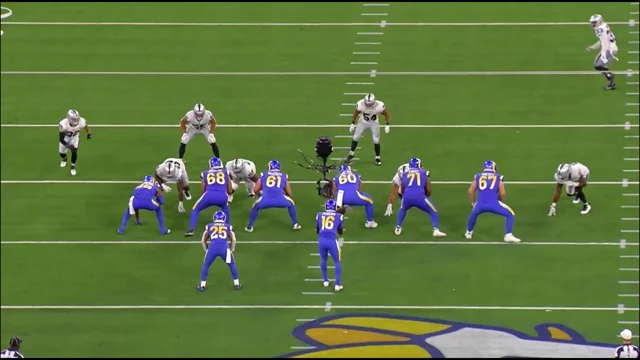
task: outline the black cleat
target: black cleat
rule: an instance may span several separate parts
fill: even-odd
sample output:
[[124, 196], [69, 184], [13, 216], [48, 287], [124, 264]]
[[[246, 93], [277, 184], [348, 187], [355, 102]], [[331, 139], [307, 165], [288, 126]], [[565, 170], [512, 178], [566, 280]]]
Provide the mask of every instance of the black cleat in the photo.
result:
[[191, 196], [190, 192], [187, 190], [183, 190], [183, 193], [186, 200], [191, 200], [192, 197]]
[[382, 164], [381, 160], [378, 158], [376, 158], [375, 161], [375, 165], [377, 166], [381, 166]]
[[353, 160], [354, 156], [355, 155], [348, 155], [346, 159], [347, 163], [349, 163]]
[[605, 90], [615, 90], [616, 88], [616, 87], [615, 83], [614, 83], [607, 85], [605, 88]]
[[194, 232], [192, 231], [188, 231], [190, 232], [186, 232], [185, 235], [187, 237], [194, 236]]
[[234, 285], [234, 289], [237, 290], [239, 290], [243, 287], [240, 285]]

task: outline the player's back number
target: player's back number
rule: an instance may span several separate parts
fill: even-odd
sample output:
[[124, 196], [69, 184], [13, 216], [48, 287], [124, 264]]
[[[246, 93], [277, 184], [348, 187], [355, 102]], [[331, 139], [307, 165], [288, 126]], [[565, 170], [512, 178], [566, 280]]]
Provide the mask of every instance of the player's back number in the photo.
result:
[[324, 230], [331, 230], [334, 228], [335, 222], [335, 216], [331, 215], [323, 215], [321, 218], [321, 229]]
[[225, 172], [208, 172], [206, 178], [207, 185], [211, 185], [216, 184], [224, 185], [226, 182], [226, 177], [224, 173]]
[[228, 237], [227, 227], [225, 226], [210, 226], [209, 229], [210, 234], [209, 236], [211, 240], [226, 240]]
[[478, 187], [480, 190], [484, 190], [488, 189], [492, 190], [494, 189], [496, 184], [497, 178], [495, 175], [483, 175], [479, 178], [478, 183]]
[[355, 174], [351, 173], [342, 173], [338, 178], [338, 183], [342, 185], [348, 183], [353, 184], [357, 183], [357, 177]]
[[281, 186], [282, 178], [280, 175], [270, 175], [266, 178], [265, 185], [265, 186], [270, 188], [274, 187], [278, 187], [279, 188]]

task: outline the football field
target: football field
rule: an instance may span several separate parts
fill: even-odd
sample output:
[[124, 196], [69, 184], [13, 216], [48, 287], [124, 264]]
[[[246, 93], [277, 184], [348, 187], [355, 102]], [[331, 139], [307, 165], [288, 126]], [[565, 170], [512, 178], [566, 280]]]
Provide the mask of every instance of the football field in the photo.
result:
[[[427, 3], [1, 3], [12, 15], [2, 21], [1, 56], [1, 313], [0, 342], [19, 335], [27, 357], [497, 357], [610, 356], [624, 327], [639, 334], [639, 120], [638, 3]], [[286, 210], [261, 211], [252, 234], [244, 231], [253, 201], [240, 186], [231, 205], [231, 218], [239, 240], [235, 256], [243, 289], [235, 292], [226, 264], [217, 261], [211, 268], [207, 292], [198, 292], [203, 251], [196, 238], [185, 238], [190, 213], [178, 213], [176, 190], [166, 195], [164, 214], [172, 234], [160, 237], [154, 213], [141, 213], [143, 226], [128, 225], [126, 235], [116, 234], [133, 188], [165, 158], [177, 157], [181, 134], [178, 121], [197, 103], [203, 103], [217, 118], [216, 136], [222, 159], [249, 158], [262, 172], [270, 159], [278, 159], [289, 177], [302, 231], [293, 231]], [[311, 156], [317, 136], [331, 137], [334, 146], [333, 161], [345, 158], [351, 142], [349, 124], [355, 103], [370, 91], [385, 104], [391, 116], [391, 132], [381, 136], [383, 166], [375, 166], [373, 145], [369, 133], [360, 141], [353, 167], [364, 179], [363, 189], [374, 197], [377, 229], [366, 229], [363, 209], [346, 213], [343, 255], [343, 291], [335, 293], [322, 287], [314, 219], [324, 202], [315, 189], [319, 174], [293, 164], [301, 159], [298, 149]], [[432, 194], [446, 238], [434, 239], [428, 214], [409, 211], [400, 236], [393, 235], [399, 203], [395, 202], [393, 217], [383, 217], [395, 170], [412, 157], [420, 157], [432, 176]], [[470, 208], [466, 192], [474, 174], [491, 158], [505, 178], [506, 202], [516, 213], [515, 233], [521, 244], [504, 244], [504, 218], [480, 216], [471, 242], [464, 238]], [[586, 216], [563, 192], [556, 217], [547, 217], [555, 186], [553, 175], [559, 163], [579, 162], [591, 169], [585, 194], [593, 210]], [[585, 50], [597, 40], [587, 20], [600, 12], [615, 34], [620, 51], [611, 69], [616, 72], [617, 90], [605, 92], [606, 79], [592, 69], [594, 53]], [[59, 166], [57, 125], [69, 109], [77, 109], [91, 127], [92, 140], [81, 134], [76, 177]], [[195, 199], [184, 203], [189, 210], [199, 195], [198, 174], [207, 167], [212, 151], [204, 138], [196, 137], [187, 147], [185, 159]], [[210, 221], [213, 208], [201, 213], [198, 229]]]

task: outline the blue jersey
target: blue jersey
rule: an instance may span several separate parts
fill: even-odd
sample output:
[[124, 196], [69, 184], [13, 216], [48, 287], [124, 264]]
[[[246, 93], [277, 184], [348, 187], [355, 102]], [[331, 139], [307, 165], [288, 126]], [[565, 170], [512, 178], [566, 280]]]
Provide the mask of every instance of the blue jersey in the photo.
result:
[[144, 182], [139, 185], [134, 189], [133, 196], [138, 199], [152, 199], [156, 196], [158, 188], [158, 183], [154, 181], [155, 182]]
[[260, 177], [262, 184], [262, 196], [267, 197], [277, 197], [283, 195], [288, 179], [287, 175], [279, 171], [270, 171], [268, 172], [261, 173]]
[[210, 246], [216, 244], [227, 243], [230, 237], [230, 232], [234, 230], [230, 225], [224, 222], [214, 222], [206, 225], [205, 229], [206, 235], [210, 242]]
[[425, 189], [427, 181], [428, 173], [425, 169], [417, 168], [410, 168], [408, 171], [402, 174], [402, 179], [403, 197], [425, 197], [426, 193]]
[[319, 240], [336, 240], [338, 236], [338, 232], [343, 226], [343, 215], [338, 213], [334, 211], [327, 211], [323, 212], [319, 212], [316, 217], [316, 226], [319, 231], [318, 234]]
[[229, 178], [226, 169], [211, 169], [201, 172], [201, 178], [203, 179], [205, 186], [205, 192], [227, 192], [227, 187], [229, 182]]
[[335, 176], [334, 181], [337, 191], [342, 190], [346, 192], [351, 191], [355, 191], [359, 189], [361, 183], [361, 179], [359, 175], [349, 171], [345, 171]]
[[494, 203], [499, 201], [499, 185], [503, 180], [503, 176], [497, 173], [491, 172], [483, 172], [481, 173], [477, 173], [474, 178], [474, 182], [476, 186], [478, 194], [477, 201], [481, 203]]

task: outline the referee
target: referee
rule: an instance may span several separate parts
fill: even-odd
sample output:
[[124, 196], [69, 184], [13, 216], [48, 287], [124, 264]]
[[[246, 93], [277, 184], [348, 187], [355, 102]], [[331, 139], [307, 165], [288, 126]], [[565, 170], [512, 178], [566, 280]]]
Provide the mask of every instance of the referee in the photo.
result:
[[632, 344], [631, 345], [631, 341], [633, 336], [631, 331], [625, 328], [620, 334], [623, 341], [622, 345], [616, 348], [614, 358], [627, 358], [625, 359], [634, 358], [639, 358], [639, 347]]
[[10, 339], [9, 344], [9, 348], [5, 349], [0, 352], [0, 358], [24, 358], [24, 356], [18, 351], [20, 348], [22, 341], [19, 337], [13, 335]]

